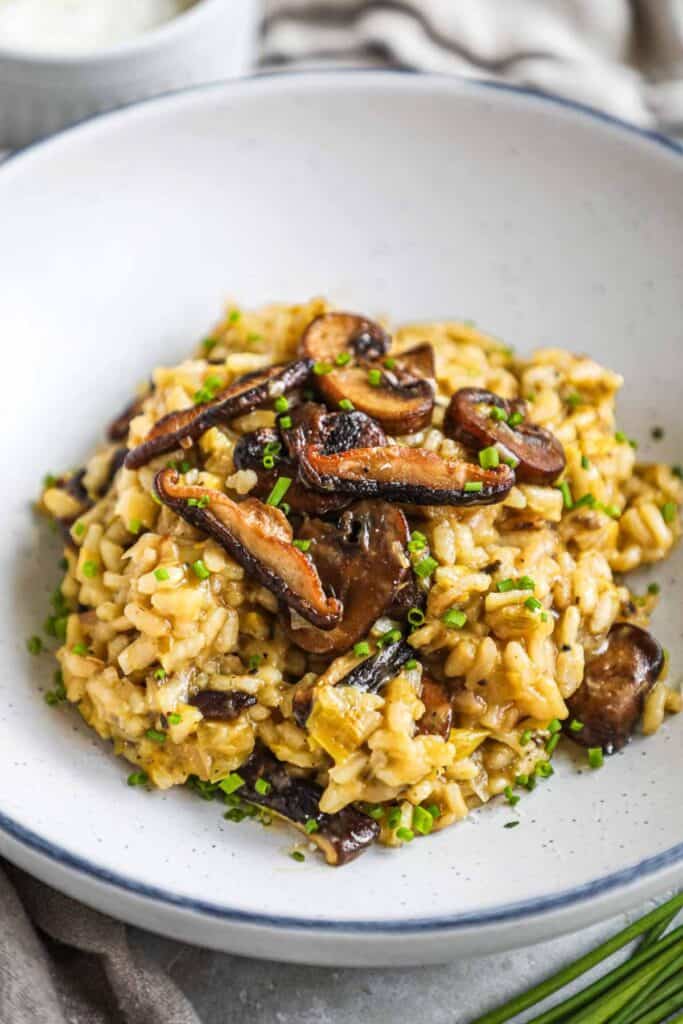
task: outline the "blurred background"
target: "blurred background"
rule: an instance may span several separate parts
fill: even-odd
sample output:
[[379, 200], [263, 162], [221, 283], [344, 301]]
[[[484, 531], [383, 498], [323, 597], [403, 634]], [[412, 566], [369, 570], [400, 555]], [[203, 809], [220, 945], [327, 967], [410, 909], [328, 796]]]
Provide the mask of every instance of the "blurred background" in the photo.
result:
[[641, 127], [683, 135], [683, 0], [263, 0], [0, 0], [0, 147], [18, 147], [89, 115], [169, 90], [249, 73], [336, 67], [387, 67], [489, 79], [552, 93], [598, 108]]

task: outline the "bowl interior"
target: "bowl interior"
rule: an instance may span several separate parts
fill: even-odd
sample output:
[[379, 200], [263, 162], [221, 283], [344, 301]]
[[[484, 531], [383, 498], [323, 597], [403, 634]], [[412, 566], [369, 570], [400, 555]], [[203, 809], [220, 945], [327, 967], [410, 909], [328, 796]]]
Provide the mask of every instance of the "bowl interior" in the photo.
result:
[[[22, 155], [0, 172], [0, 336], [6, 371], [5, 461], [8, 484], [0, 557], [5, 584], [0, 595], [0, 812], [45, 840], [137, 882], [222, 908], [277, 918], [401, 923], [432, 919], [470, 919], [587, 887], [669, 861], [682, 833], [683, 720], [672, 719], [653, 740], [639, 739], [598, 772], [586, 772], [564, 754], [555, 777], [520, 804], [522, 827], [504, 831], [510, 809], [492, 805], [459, 826], [395, 853], [379, 849], [336, 873], [311, 858], [303, 866], [287, 859], [288, 833], [223, 821], [219, 808], [184, 792], [150, 794], [125, 787], [126, 768], [71, 713], [55, 712], [41, 700], [54, 668], [51, 658], [27, 655], [25, 637], [39, 631], [57, 575], [57, 540], [35, 522], [29, 509], [44, 473], [77, 464], [152, 365], [176, 361], [233, 298], [247, 305], [323, 294], [359, 310], [396, 318], [469, 317], [523, 351], [552, 344], [590, 353], [625, 375], [619, 409], [623, 430], [641, 441], [642, 456], [678, 461], [682, 434], [680, 256], [683, 251], [683, 162], [670, 150], [559, 105], [475, 85], [400, 76], [329, 76], [313, 79], [271, 79], [177, 96], [102, 119]], [[664, 594], [653, 627], [671, 653], [674, 678], [683, 663], [681, 553], [654, 572]], [[666, 429], [662, 442], [649, 438], [654, 424]]]

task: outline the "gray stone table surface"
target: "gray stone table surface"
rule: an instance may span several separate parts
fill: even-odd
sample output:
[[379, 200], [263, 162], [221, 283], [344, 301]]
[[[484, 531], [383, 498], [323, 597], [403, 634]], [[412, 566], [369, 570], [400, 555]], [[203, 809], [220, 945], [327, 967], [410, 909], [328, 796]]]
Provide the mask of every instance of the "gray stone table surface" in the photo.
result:
[[131, 945], [144, 951], [162, 966], [190, 998], [204, 1024], [389, 1024], [398, 1021], [417, 1021], [421, 1024], [466, 1024], [479, 1014], [532, 985], [589, 950], [652, 907], [652, 903], [627, 918], [623, 916], [571, 935], [516, 952], [428, 967], [368, 969], [324, 968], [248, 959], [204, 950], [131, 929]]

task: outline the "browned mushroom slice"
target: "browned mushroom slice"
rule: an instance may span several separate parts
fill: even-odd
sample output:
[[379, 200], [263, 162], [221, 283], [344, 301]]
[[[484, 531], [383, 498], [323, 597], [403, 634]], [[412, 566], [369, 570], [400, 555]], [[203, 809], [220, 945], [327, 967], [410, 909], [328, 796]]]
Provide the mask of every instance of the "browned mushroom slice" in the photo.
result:
[[423, 734], [435, 734], [447, 739], [450, 733], [453, 721], [453, 709], [448, 693], [443, 685], [423, 675], [422, 680], [422, 689], [420, 698], [425, 706], [425, 712], [417, 723], [417, 732]]
[[365, 660], [354, 668], [335, 685], [351, 686], [367, 692], [377, 692], [391, 679], [398, 675], [405, 663], [415, 657], [415, 651], [402, 639], [381, 648], [378, 652]]
[[418, 376], [432, 380], [435, 376], [435, 360], [433, 346], [428, 342], [423, 342], [412, 348], [398, 353], [394, 358], [399, 367]]
[[176, 470], [166, 468], [155, 476], [155, 488], [160, 500], [186, 521], [215, 540], [256, 579], [308, 621], [323, 630], [330, 629], [341, 619], [343, 609], [339, 601], [326, 595], [316, 568], [309, 556], [292, 545], [293, 529], [282, 511], [251, 497], [237, 504], [223, 493], [198, 486], [181, 486]]
[[[361, 854], [375, 841], [379, 834], [379, 824], [352, 804], [333, 814], [326, 814], [320, 811], [321, 786], [304, 778], [290, 776], [282, 763], [265, 747], [259, 745], [246, 763], [239, 767], [238, 774], [245, 781], [236, 791], [236, 795], [247, 802], [266, 808], [304, 833], [307, 839], [315, 843], [323, 853], [331, 866], [342, 866]], [[310, 821], [316, 822], [317, 828], [311, 829]]]
[[199, 709], [204, 719], [211, 721], [230, 721], [234, 720], [247, 708], [257, 703], [256, 697], [243, 691], [229, 691], [203, 690], [190, 698], [189, 704]]
[[307, 447], [300, 461], [300, 473], [306, 483], [321, 490], [352, 494], [359, 498], [379, 497], [389, 501], [422, 505], [485, 505], [501, 501], [515, 482], [515, 473], [505, 464], [488, 471], [470, 462], [445, 460], [434, 453], [423, 449], [398, 446], [358, 449], [327, 456], [318, 444]]
[[300, 531], [300, 537], [311, 541], [310, 553], [323, 580], [343, 603], [344, 611], [341, 621], [333, 630], [323, 631], [309, 627], [293, 628], [292, 624], [285, 623], [294, 643], [311, 653], [338, 654], [347, 650], [366, 635], [374, 622], [391, 606], [397, 592], [409, 575], [410, 567], [405, 551], [409, 536], [409, 529], [404, 514], [398, 509], [385, 503], [362, 502], [341, 514], [338, 525], [315, 520], [305, 522]]
[[307, 403], [294, 411], [290, 417], [292, 424], [290, 428], [282, 430], [283, 439], [290, 457], [298, 461], [308, 445], [318, 443], [322, 444], [327, 454], [336, 453], [359, 447], [378, 447], [386, 444], [386, 436], [380, 425], [364, 413], [357, 410], [329, 413], [324, 406], [313, 403]]
[[410, 433], [423, 428], [430, 423], [434, 402], [433, 384], [416, 371], [417, 364], [424, 364], [424, 352], [417, 354], [414, 350], [412, 363], [407, 353], [381, 362], [388, 351], [391, 339], [378, 324], [354, 314], [344, 313], [328, 313], [314, 320], [303, 335], [300, 348], [302, 354], [314, 360], [320, 372], [315, 378], [318, 388], [329, 403], [336, 406], [343, 400], [350, 401], [356, 409], [374, 418], [390, 433]]
[[311, 359], [321, 367], [338, 365], [337, 360], [347, 354], [356, 359], [373, 359], [381, 357], [388, 352], [391, 342], [390, 337], [378, 323], [356, 314], [341, 312], [333, 312], [320, 315], [311, 322], [304, 333], [300, 343], [300, 354], [304, 357]]
[[565, 454], [561, 443], [550, 431], [525, 421], [528, 405], [522, 400], [508, 401], [487, 390], [475, 388], [462, 388], [452, 396], [444, 419], [444, 433], [471, 447], [497, 447], [502, 458], [513, 458], [516, 462], [516, 473], [520, 481], [539, 484], [550, 483], [558, 477], [565, 467]]
[[[616, 623], [610, 630], [606, 640], [587, 663], [582, 684], [567, 702], [571, 717], [565, 721], [565, 729], [570, 738], [586, 747], [601, 747], [608, 753], [621, 749], [629, 739], [642, 712], [645, 697], [658, 679], [663, 665], [664, 657], [662, 647], [649, 632], [629, 623]], [[582, 727], [576, 731], [570, 727], [572, 722], [581, 723]]]
[[219, 393], [212, 400], [168, 414], [158, 421], [141, 444], [127, 453], [125, 464], [128, 469], [138, 468], [158, 455], [179, 447], [183, 441], [196, 439], [209, 429], [219, 423], [224, 423], [249, 412], [301, 385], [308, 377], [311, 365], [310, 360], [303, 359], [290, 363], [271, 367], [266, 370], [246, 375]]

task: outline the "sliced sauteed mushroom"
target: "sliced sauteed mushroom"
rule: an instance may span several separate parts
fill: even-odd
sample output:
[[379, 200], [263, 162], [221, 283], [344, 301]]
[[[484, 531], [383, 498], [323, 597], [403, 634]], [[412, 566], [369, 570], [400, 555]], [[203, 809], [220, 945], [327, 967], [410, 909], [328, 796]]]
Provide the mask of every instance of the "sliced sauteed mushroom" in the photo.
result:
[[309, 375], [312, 361], [305, 359], [286, 364], [278, 365], [246, 375], [221, 391], [211, 400], [168, 414], [158, 421], [141, 444], [128, 452], [125, 463], [128, 469], [137, 469], [155, 457], [179, 447], [186, 440], [195, 440], [211, 427], [243, 415], [302, 385]]
[[[290, 776], [285, 767], [264, 746], [259, 746], [246, 763], [239, 768], [238, 773], [245, 783], [236, 790], [236, 795], [249, 802], [266, 808], [295, 826], [320, 848], [329, 864], [335, 866], [344, 865], [366, 850], [379, 836], [379, 824], [351, 804], [335, 814], [326, 814], [320, 811], [321, 786], [307, 779]], [[316, 828], [312, 828], [309, 822], [315, 822]]]
[[434, 404], [434, 389], [431, 381], [415, 371], [424, 360], [424, 352], [414, 356], [412, 364], [407, 354], [383, 360], [389, 348], [390, 338], [379, 325], [356, 315], [344, 313], [329, 313], [319, 317], [309, 325], [301, 341], [301, 353], [315, 360], [316, 383], [325, 398], [332, 406], [348, 400], [357, 409], [377, 420], [388, 433], [405, 434], [422, 429], [430, 423]]
[[561, 443], [550, 431], [526, 421], [527, 403], [521, 399], [507, 400], [487, 390], [476, 388], [462, 388], [452, 396], [444, 419], [444, 433], [471, 447], [495, 447], [501, 459], [514, 459], [517, 477], [520, 481], [538, 484], [552, 483], [565, 468], [565, 454]]
[[189, 703], [200, 710], [204, 719], [211, 721], [231, 721], [237, 718], [243, 710], [257, 703], [256, 697], [243, 691], [235, 690], [230, 691], [204, 690], [199, 692], [190, 699]]
[[416, 724], [418, 732], [424, 734], [435, 734], [447, 739], [453, 723], [453, 708], [448, 693], [443, 685], [423, 675], [420, 698], [425, 706], [425, 712]]
[[415, 657], [415, 652], [403, 639], [383, 647], [375, 654], [358, 665], [337, 683], [338, 686], [352, 686], [358, 689], [369, 692], [377, 692], [391, 679], [398, 675], [405, 663]]
[[324, 443], [326, 451], [340, 451], [363, 444], [384, 444], [386, 438], [381, 428], [368, 417], [358, 412], [328, 413], [324, 406], [312, 403], [305, 403], [287, 414], [292, 426], [282, 429], [262, 428], [240, 438], [233, 453], [234, 465], [239, 469], [250, 469], [257, 474], [257, 483], [251, 494], [264, 498], [269, 495], [278, 476], [284, 474], [293, 481], [287, 493], [287, 501], [294, 512], [311, 515], [323, 515], [346, 507], [352, 501], [351, 497], [312, 490], [298, 478], [298, 461], [300, 453], [308, 444], [319, 441]]
[[168, 468], [155, 475], [155, 488], [160, 500], [187, 522], [214, 539], [254, 577], [308, 621], [323, 630], [330, 629], [340, 621], [343, 609], [338, 600], [326, 594], [315, 566], [310, 557], [292, 544], [293, 534], [291, 526], [282, 511], [251, 497], [237, 504], [223, 493], [198, 486], [181, 486], [176, 470]]
[[[645, 697], [661, 674], [664, 658], [662, 647], [649, 632], [629, 623], [616, 623], [610, 630], [604, 644], [586, 664], [584, 679], [580, 687], [567, 702], [571, 717], [567, 721], [567, 734], [578, 743], [586, 747], [601, 747], [608, 753], [621, 749], [627, 742], [632, 734], [642, 711]], [[581, 724], [581, 728], [571, 726], [572, 722]]]
[[435, 375], [435, 363], [434, 350], [432, 344], [428, 342], [423, 342], [412, 348], [398, 353], [394, 358], [397, 365], [403, 370], [427, 379], [433, 379]]
[[462, 506], [491, 504], [502, 500], [515, 482], [515, 473], [505, 464], [487, 470], [470, 462], [445, 460], [435, 453], [423, 449], [398, 446], [356, 449], [338, 454], [327, 455], [320, 445], [307, 446], [300, 460], [300, 474], [307, 484], [322, 491], [340, 492], [358, 497], [380, 497], [389, 501], [423, 505], [451, 505]]
[[362, 502], [341, 514], [338, 524], [325, 523], [320, 520], [307, 520], [299, 532], [300, 539], [311, 541], [309, 552], [321, 577], [343, 604], [343, 617], [334, 629], [323, 631], [295, 623], [287, 624], [292, 641], [309, 652], [324, 654], [341, 654], [367, 634], [373, 624], [392, 604], [397, 593], [410, 574], [410, 564], [406, 555], [409, 532], [405, 517], [400, 510], [388, 504], [376, 502]]

